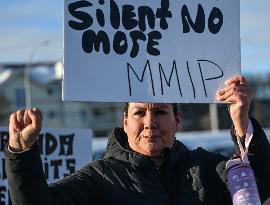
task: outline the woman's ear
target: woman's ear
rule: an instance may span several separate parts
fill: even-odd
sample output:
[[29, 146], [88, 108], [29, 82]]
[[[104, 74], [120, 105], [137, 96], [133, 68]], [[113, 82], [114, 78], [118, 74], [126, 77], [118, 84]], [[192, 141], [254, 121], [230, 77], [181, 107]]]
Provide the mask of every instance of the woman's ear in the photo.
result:
[[181, 116], [180, 112], [178, 112], [175, 114], [176, 126], [176, 130], [179, 131], [181, 127]]
[[124, 130], [126, 133], [127, 123], [127, 115], [128, 114], [124, 113], [123, 124]]

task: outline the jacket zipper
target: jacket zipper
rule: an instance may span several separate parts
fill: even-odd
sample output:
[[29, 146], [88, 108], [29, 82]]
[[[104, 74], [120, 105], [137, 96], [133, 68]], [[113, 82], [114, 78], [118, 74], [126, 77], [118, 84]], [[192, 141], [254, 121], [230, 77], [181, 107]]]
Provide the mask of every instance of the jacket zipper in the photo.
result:
[[171, 198], [170, 197], [169, 190], [166, 188], [165, 181], [161, 173], [160, 168], [157, 167], [156, 169], [159, 177], [161, 179], [161, 183], [165, 191], [166, 192], [171, 205], [173, 205], [173, 202]]

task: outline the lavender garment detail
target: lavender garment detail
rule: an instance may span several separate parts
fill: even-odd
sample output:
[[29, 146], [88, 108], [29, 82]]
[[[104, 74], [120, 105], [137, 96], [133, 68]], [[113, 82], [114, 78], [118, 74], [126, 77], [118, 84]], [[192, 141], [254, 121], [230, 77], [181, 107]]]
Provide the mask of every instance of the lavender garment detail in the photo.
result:
[[240, 164], [235, 166], [228, 169], [228, 176], [227, 176], [229, 187], [231, 194], [233, 202], [233, 205], [261, 205], [256, 183], [253, 170], [252, 170], [248, 164], [244, 164], [242, 163]]

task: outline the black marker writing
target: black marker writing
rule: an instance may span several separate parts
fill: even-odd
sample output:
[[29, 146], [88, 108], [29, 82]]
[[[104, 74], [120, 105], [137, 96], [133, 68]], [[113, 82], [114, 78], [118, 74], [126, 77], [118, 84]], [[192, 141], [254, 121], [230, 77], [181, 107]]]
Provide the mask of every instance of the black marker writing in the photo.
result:
[[148, 59], [147, 61], [144, 68], [140, 79], [138, 75], [132, 66], [128, 63], [127, 64], [128, 81], [129, 85], [129, 95], [132, 96], [132, 91], [130, 75], [131, 75], [130, 72], [131, 69], [133, 73], [134, 73], [136, 77], [139, 82], [143, 82], [145, 73], [147, 68], [148, 68], [149, 74], [150, 72], [150, 77], [151, 81], [152, 89], [153, 96], [155, 96], [155, 92], [153, 80], [152, 73], [149, 61]]
[[5, 169], [5, 158], [0, 158], [0, 165], [3, 165], [1, 166], [0, 167], [0, 179], [3, 180], [7, 179], [7, 177]]
[[[159, 62], [158, 68], [153, 68], [148, 60], [146, 63], [141, 75], [141, 77], [138, 76], [137, 69], [132, 67], [131, 63], [127, 63], [127, 74], [129, 90], [129, 95], [132, 96], [133, 94], [133, 89], [139, 84], [145, 83], [144, 78], [147, 69], [149, 76], [150, 81], [151, 79], [151, 87], [153, 96], [155, 96], [155, 90], [156, 84], [160, 84], [160, 91], [161, 95], [165, 95], [164, 86], [167, 86], [171, 88], [175, 87], [179, 90], [178, 98], [186, 97], [182, 92], [181, 87], [181, 83], [184, 84], [190, 83], [192, 90], [194, 99], [197, 97], [196, 92], [199, 92], [200, 90], [195, 91], [195, 84], [193, 80], [194, 76], [193, 77], [190, 71], [189, 61], [186, 62], [186, 68], [187, 73], [184, 73], [185, 69], [181, 69], [183, 73], [179, 73], [184, 74], [189, 76], [189, 79], [185, 79], [185, 81], [181, 81], [179, 77], [180, 76], [178, 71], [177, 63], [174, 59], [171, 71], [168, 78], [168, 73], [166, 76], [163, 67], [166, 67]], [[201, 84], [206, 98], [208, 97], [207, 93], [207, 89], [206, 82], [209, 81], [218, 79], [223, 77], [224, 74], [222, 68], [215, 63], [209, 60], [197, 60], [198, 66], [197, 71], [192, 73], [194, 75], [199, 73], [201, 81], [196, 82], [196, 86], [199, 87]], [[153, 76], [153, 72], [159, 72], [159, 79], [155, 79], [160, 82], [155, 82]], [[211, 76], [206, 76], [204, 71], [211, 69]], [[174, 82], [177, 82], [172, 85], [172, 76], [176, 76]], [[137, 80], [138, 81], [134, 81], [132, 77], [134, 74]], [[189, 91], [185, 92], [189, 95]], [[177, 93], [174, 94], [177, 95]]]
[[45, 177], [48, 179], [59, 179], [64, 177], [74, 172], [75, 172], [76, 164], [76, 160], [72, 158], [60, 159], [52, 159], [48, 160], [46, 157], [43, 161], [43, 165]]
[[4, 150], [5, 145], [8, 143], [9, 137], [9, 132], [5, 131], [1, 131], [0, 134], [0, 152], [3, 152]]
[[166, 75], [163, 69], [161, 64], [159, 62], [159, 72], [160, 76], [161, 88], [161, 92], [162, 96], [164, 94], [163, 83], [163, 78], [164, 78], [167, 85], [168, 86], [170, 87], [171, 85], [171, 79], [174, 71], [175, 71], [175, 75], [177, 79], [177, 83], [180, 96], [182, 97], [182, 93], [179, 80], [177, 68], [176, 63], [176, 62], [174, 59], [172, 68], [169, 78], [169, 80], [167, 80]]
[[[205, 95], [205, 97], [207, 97], [207, 93], [205, 83], [205, 81], [208, 81], [216, 79], [221, 78], [223, 77], [224, 73], [221, 67], [220, 67], [215, 63], [211, 61], [207, 60], [198, 60], [197, 59], [199, 68], [201, 76], [201, 77], [203, 84]], [[220, 74], [217, 76], [205, 78], [203, 75], [202, 66], [201, 67], [201, 62], [204, 62], [209, 63], [215, 66], [216, 69], [217, 67], [219, 72], [220, 70]], [[213, 73], [215, 72], [210, 72]]]
[[73, 146], [74, 134], [64, 135], [60, 135], [59, 138], [59, 143], [57, 140], [56, 136], [55, 136], [48, 132], [44, 133], [46, 134], [40, 134], [39, 136], [40, 154], [43, 154], [47, 156], [53, 153], [58, 152], [57, 154], [60, 155], [69, 156], [73, 154]]
[[[151, 7], [145, 6], [139, 6], [136, 10], [135, 6], [127, 4], [120, 7], [114, 0], [110, 0], [110, 26], [117, 31], [108, 33], [104, 30], [95, 30], [91, 28], [94, 23], [94, 19], [97, 19], [97, 25], [102, 28], [106, 25], [105, 14], [101, 8], [96, 8], [94, 17], [89, 13], [80, 9], [94, 7], [93, 3], [86, 1], [77, 1], [69, 4], [68, 9], [71, 16], [75, 18], [68, 21], [69, 27], [75, 30], [84, 30], [82, 37], [82, 48], [85, 53], [92, 53], [93, 51], [100, 52], [102, 47], [103, 54], [108, 54], [113, 51], [117, 54], [122, 55], [130, 50], [130, 57], [135, 58], [138, 54], [140, 50], [140, 43], [145, 42], [146, 44], [146, 52], [150, 55], [156, 56], [161, 54], [158, 47], [162, 35], [160, 31], [154, 30], [156, 26], [156, 21], [159, 21], [159, 26], [162, 30], [166, 30], [168, 26], [167, 18], [172, 18], [172, 14], [169, 8], [169, 0], [161, 0], [161, 6], [154, 11]], [[128, 45], [128, 38], [131, 38], [132, 45]], [[98, 1], [99, 4], [103, 6], [104, 1]], [[119, 30], [121, 25], [123, 30]], [[149, 28], [147, 33], [144, 32]]]
[[0, 186], [0, 205], [5, 205], [6, 203], [5, 204], [6, 199], [5, 195], [6, 197], [7, 188], [4, 186]]
[[[200, 5], [199, 3], [196, 18], [194, 23], [192, 20], [189, 11], [186, 5], [183, 6], [181, 12], [182, 21], [183, 25], [183, 33], [189, 33], [190, 31], [190, 27], [197, 33], [203, 33], [205, 30], [205, 13], [203, 8], [201, 4]], [[214, 7], [211, 12], [208, 19], [208, 25], [209, 31], [213, 34], [217, 34], [220, 30], [223, 24], [223, 15], [220, 9], [216, 7]]]
[[194, 85], [190, 71], [189, 64], [187, 60], [186, 65], [187, 71], [189, 76], [190, 82], [192, 86], [193, 96], [195, 100], [196, 97], [195, 86]]

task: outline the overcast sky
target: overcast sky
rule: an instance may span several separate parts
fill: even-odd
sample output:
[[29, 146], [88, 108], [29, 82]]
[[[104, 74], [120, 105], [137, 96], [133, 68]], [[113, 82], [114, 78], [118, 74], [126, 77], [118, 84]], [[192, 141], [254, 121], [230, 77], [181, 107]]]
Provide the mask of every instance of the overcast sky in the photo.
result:
[[[63, 14], [64, 0], [26, 0], [22, 1], [14, 0], [2, 0], [0, 4], [0, 62], [27, 62], [35, 49], [38, 48], [34, 55], [34, 61], [41, 60], [57, 60], [63, 58], [63, 44], [62, 40], [63, 30]], [[242, 67], [243, 73], [261, 72], [260, 73], [270, 72], [270, 0], [241, 0], [241, 16], [242, 60]], [[43, 42], [49, 41], [48, 46]]]

